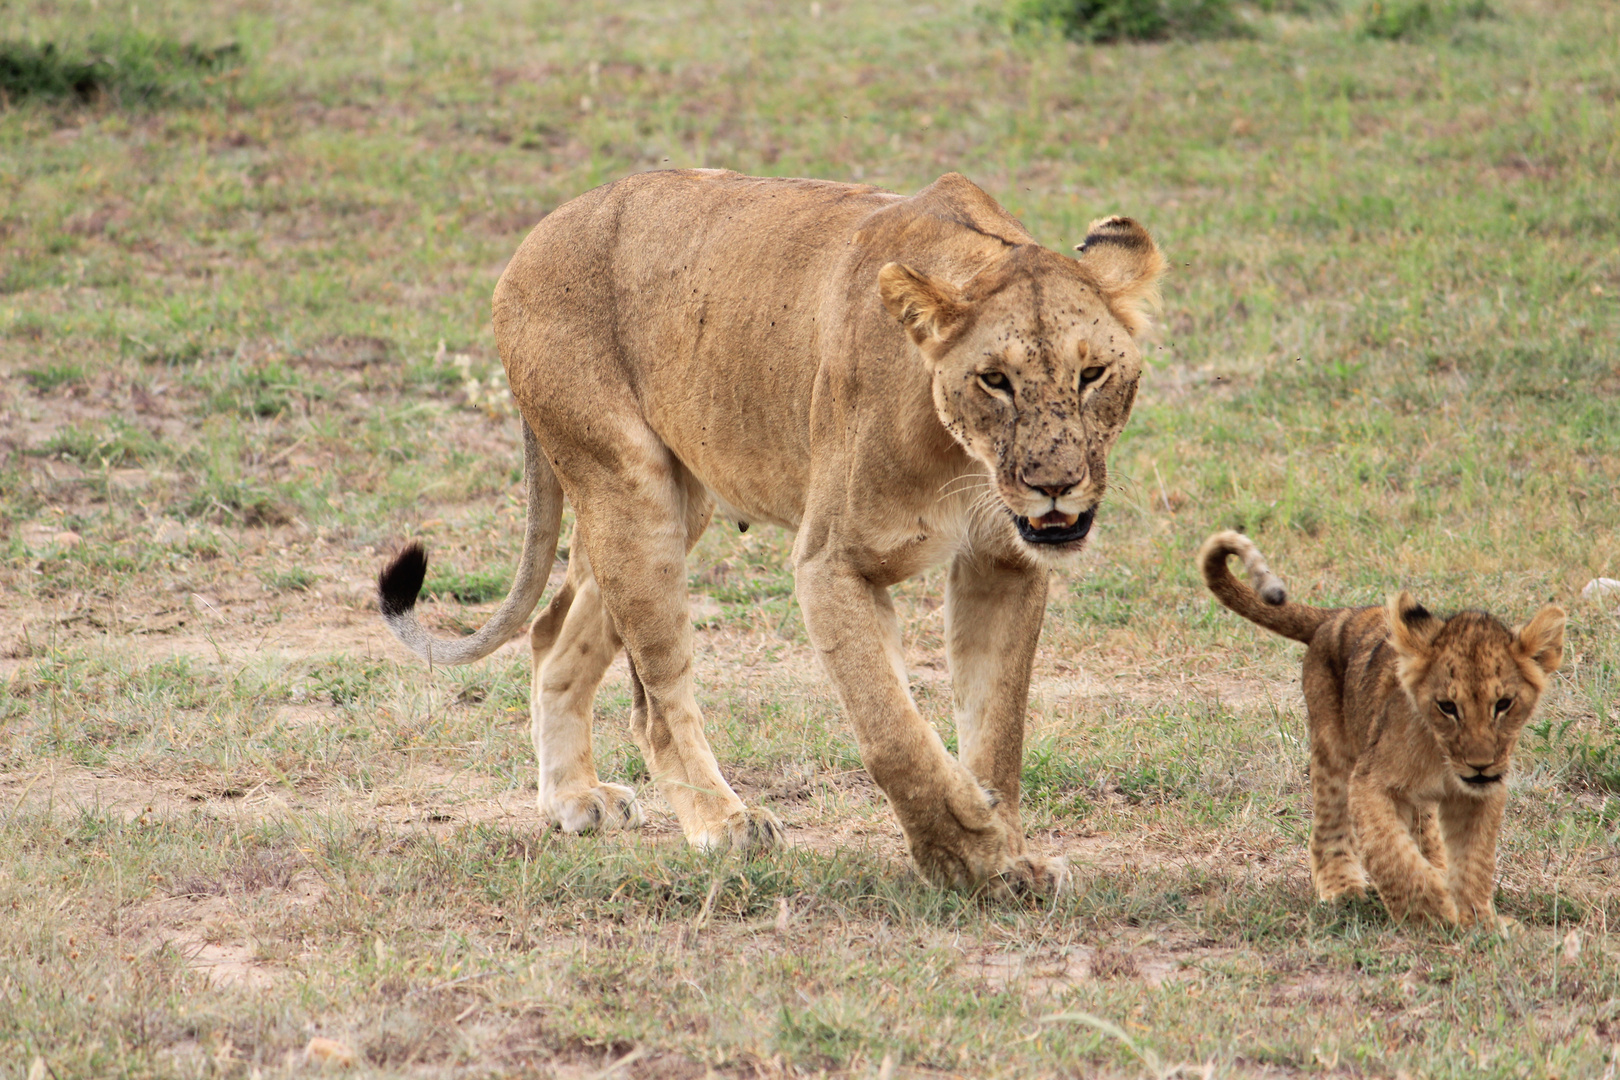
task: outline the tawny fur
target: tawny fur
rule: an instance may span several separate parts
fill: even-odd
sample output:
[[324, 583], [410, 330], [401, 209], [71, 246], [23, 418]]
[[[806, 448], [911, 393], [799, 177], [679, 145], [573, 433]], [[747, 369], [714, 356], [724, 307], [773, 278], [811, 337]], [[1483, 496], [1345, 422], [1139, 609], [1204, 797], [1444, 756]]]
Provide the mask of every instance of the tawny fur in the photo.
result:
[[[1098, 221], [1077, 260], [1043, 248], [981, 189], [952, 173], [910, 198], [867, 187], [699, 170], [640, 174], [588, 193], [552, 211], [519, 248], [496, 288], [492, 323], [511, 387], [538, 453], [529, 457], [530, 521], [518, 583], [494, 626], [461, 643], [428, 637], [411, 612], [426, 560], [418, 549], [384, 572], [380, 607], [393, 630], [434, 663], [464, 662], [495, 648], [539, 601], [566, 496], [577, 516], [566, 585], [532, 626], [533, 722], [542, 810], [568, 831], [633, 826], [641, 819], [631, 790], [599, 780], [591, 753], [591, 697], [618, 650], [629, 652], [634, 738], [690, 842], [700, 846], [773, 846], [783, 836], [770, 812], [745, 806], [725, 782], [703, 734], [693, 686], [684, 558], [718, 506], [735, 521], [773, 523], [793, 530], [796, 589], [810, 639], [839, 690], [869, 771], [894, 806], [916, 864], [934, 881], [969, 887], [990, 880], [1049, 889], [1065, 871], [1026, 852], [1017, 799], [1030, 671], [1044, 609], [1048, 565], [1081, 549], [1107, 484], [1106, 459], [1131, 410], [1142, 364], [1138, 345], [1165, 261], [1146, 231], [1126, 217]], [[890, 585], [948, 562], [946, 613], [960, 754], [953, 758], [911, 699]]]
[[[1545, 605], [1525, 626], [1513, 631], [1486, 613], [1470, 611], [1444, 618], [1433, 615], [1403, 591], [1380, 607], [1328, 609], [1290, 603], [1249, 539], [1229, 530], [1211, 535], [1197, 558], [1207, 585], [1226, 606], [1269, 630], [1308, 644], [1302, 682], [1309, 718], [1314, 815], [1310, 844], [1311, 873], [1318, 897], [1325, 902], [1364, 894], [1369, 880], [1394, 916], [1497, 927], [1493, 901], [1497, 845], [1514, 747], [1561, 659], [1565, 612]], [[1261, 592], [1235, 578], [1226, 567], [1229, 555], [1240, 555]]]

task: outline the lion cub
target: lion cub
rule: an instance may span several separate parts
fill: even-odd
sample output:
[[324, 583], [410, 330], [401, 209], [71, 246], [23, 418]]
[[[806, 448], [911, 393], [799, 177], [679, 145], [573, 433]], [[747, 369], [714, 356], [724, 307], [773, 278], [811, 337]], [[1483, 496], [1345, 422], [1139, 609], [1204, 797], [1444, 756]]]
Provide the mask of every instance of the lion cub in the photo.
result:
[[[1206, 583], [1223, 604], [1266, 629], [1307, 644], [1302, 680], [1309, 718], [1314, 819], [1310, 843], [1312, 879], [1321, 901], [1364, 895], [1368, 877], [1396, 918], [1433, 918], [1450, 923], [1498, 926], [1493, 906], [1496, 843], [1506, 798], [1505, 780], [1518, 736], [1561, 660], [1565, 611], [1546, 605], [1523, 627], [1513, 631], [1483, 611], [1436, 617], [1403, 591], [1380, 607], [1327, 609], [1292, 603], [1251, 540], [1233, 531], [1212, 534], [1197, 557]], [[1229, 555], [1240, 555], [1254, 587], [1239, 581], [1226, 568]]]

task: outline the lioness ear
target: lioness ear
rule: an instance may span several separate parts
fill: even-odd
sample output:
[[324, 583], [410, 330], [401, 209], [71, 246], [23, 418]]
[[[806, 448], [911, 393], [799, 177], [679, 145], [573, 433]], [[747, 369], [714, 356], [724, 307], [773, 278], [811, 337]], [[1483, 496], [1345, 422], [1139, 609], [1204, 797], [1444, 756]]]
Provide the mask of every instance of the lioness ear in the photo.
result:
[[1443, 626], [1444, 622], [1430, 612], [1404, 590], [1388, 599], [1385, 606], [1385, 617], [1389, 627], [1392, 645], [1404, 659], [1417, 659], [1426, 655]]
[[920, 346], [930, 341], [945, 341], [967, 313], [967, 307], [962, 301], [960, 292], [949, 283], [928, 277], [901, 263], [891, 262], [882, 267], [878, 276], [880, 293], [885, 308], [904, 325], [914, 342]]
[[1544, 672], [1551, 674], [1561, 666], [1566, 612], [1558, 606], [1549, 604], [1545, 606], [1525, 625], [1516, 632], [1517, 644], [1522, 654], [1534, 661]]
[[1140, 337], [1151, 324], [1149, 313], [1159, 302], [1158, 282], [1167, 267], [1164, 257], [1147, 231], [1133, 219], [1116, 216], [1096, 220], [1089, 225], [1086, 239], [1075, 248], [1080, 254], [1079, 263], [1086, 269], [1115, 315], [1133, 337]]

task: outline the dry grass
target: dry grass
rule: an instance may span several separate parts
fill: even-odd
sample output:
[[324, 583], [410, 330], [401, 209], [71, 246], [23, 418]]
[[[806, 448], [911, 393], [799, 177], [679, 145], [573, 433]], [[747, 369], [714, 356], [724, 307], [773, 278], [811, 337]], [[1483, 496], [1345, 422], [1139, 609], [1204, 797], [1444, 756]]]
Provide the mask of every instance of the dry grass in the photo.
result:
[[[1592, 576], [1620, 577], [1619, 7], [1502, 1], [1495, 16], [1401, 43], [1362, 36], [1358, 11], [1256, 14], [1251, 39], [1099, 49], [1010, 37], [962, 3], [926, 9], [826, 1], [816, 6], [333, 5], [142, 4], [138, 29], [162, 40], [242, 43], [242, 68], [170, 103], [23, 104], [0, 111], [0, 923], [0, 1075], [263, 1076], [334, 1071], [434, 1076], [1118, 1075], [1578, 1077], [1611, 1071], [1620, 1028], [1617, 692], [1620, 610], [1578, 594]], [[1059, 249], [1105, 211], [1143, 218], [1175, 259], [1165, 322], [1091, 553], [1054, 580], [1032, 702], [1024, 800], [1035, 846], [1070, 857], [1077, 889], [1052, 904], [993, 903], [920, 887], [802, 634], [781, 534], [711, 530], [692, 559], [700, 689], [715, 749], [741, 793], [781, 813], [795, 848], [753, 863], [691, 854], [654, 795], [641, 835], [570, 839], [546, 832], [534, 809], [525, 655], [515, 646], [472, 668], [428, 672], [391, 642], [368, 606], [370, 575], [404, 537], [425, 537], [443, 573], [430, 618], [445, 628], [477, 624], [490, 605], [455, 603], [508, 571], [520, 540], [519, 453], [485, 328], [494, 276], [537, 217], [590, 184], [665, 162], [919, 186], [950, 167], [969, 173]], [[1572, 610], [1567, 665], [1524, 747], [1506, 828], [1498, 903], [1526, 927], [1511, 939], [1392, 926], [1375, 902], [1328, 910], [1312, 902], [1303, 854], [1309, 821], [1297, 650], [1215, 607], [1191, 571], [1197, 541], [1228, 524], [1250, 530], [1295, 592], [1325, 602], [1372, 602], [1403, 585], [1441, 609], [1478, 605], [1518, 618], [1551, 596]], [[951, 737], [937, 576], [898, 589], [917, 700]], [[34, 2], [18, 10], [18, 34], [68, 43], [127, 29], [130, 11]], [[602, 771], [643, 784], [620, 666], [598, 701]]]

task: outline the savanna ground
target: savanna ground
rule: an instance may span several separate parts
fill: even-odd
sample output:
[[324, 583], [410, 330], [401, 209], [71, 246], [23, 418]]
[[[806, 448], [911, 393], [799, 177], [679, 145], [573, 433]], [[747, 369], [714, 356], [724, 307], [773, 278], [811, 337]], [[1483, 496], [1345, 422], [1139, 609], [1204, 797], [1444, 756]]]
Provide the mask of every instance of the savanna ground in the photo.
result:
[[[0, 3], [7, 40], [81, 47], [95, 35], [194, 43], [218, 57], [160, 92], [6, 104], [0, 124], [0, 1076], [272, 1076], [339, 1068], [372, 1075], [742, 1076], [746, 1075], [1612, 1077], [1620, 1026], [1620, 823], [1620, 600], [1582, 600], [1581, 586], [1620, 563], [1620, 4], [1510, 0], [1393, 40], [1368, 36], [1354, 7], [1246, 11], [1247, 37], [1092, 47], [1008, 31], [966, 3], [520, 3]], [[922, 887], [804, 638], [780, 534], [711, 529], [689, 565], [710, 736], [738, 791], [783, 816], [794, 847], [766, 860], [692, 854], [650, 788], [643, 833], [578, 839], [547, 832], [535, 810], [523, 644], [467, 669], [430, 671], [388, 638], [369, 603], [371, 575], [403, 539], [425, 537], [436, 559], [427, 618], [442, 629], [476, 625], [503, 591], [521, 539], [521, 452], [487, 326], [489, 293], [505, 259], [543, 213], [594, 184], [664, 163], [868, 181], [907, 192], [954, 168], [983, 184], [1050, 246], [1067, 250], [1094, 215], [1124, 211], [1149, 223], [1173, 261], [1163, 324], [1091, 551], [1053, 580], [1030, 712], [1024, 804], [1035, 849], [1069, 856], [1076, 888], [1052, 903], [985, 900]], [[1297, 648], [1215, 607], [1190, 566], [1202, 536], [1234, 524], [1249, 531], [1300, 596], [1366, 604], [1403, 585], [1440, 608], [1484, 606], [1515, 619], [1551, 597], [1571, 610], [1566, 664], [1524, 743], [1503, 840], [1498, 904], [1524, 927], [1510, 938], [1394, 925], [1373, 901], [1332, 910], [1313, 903], [1304, 856], [1310, 812]], [[899, 590], [918, 702], [951, 735], [937, 574]], [[621, 662], [598, 700], [603, 775], [643, 784]]]

